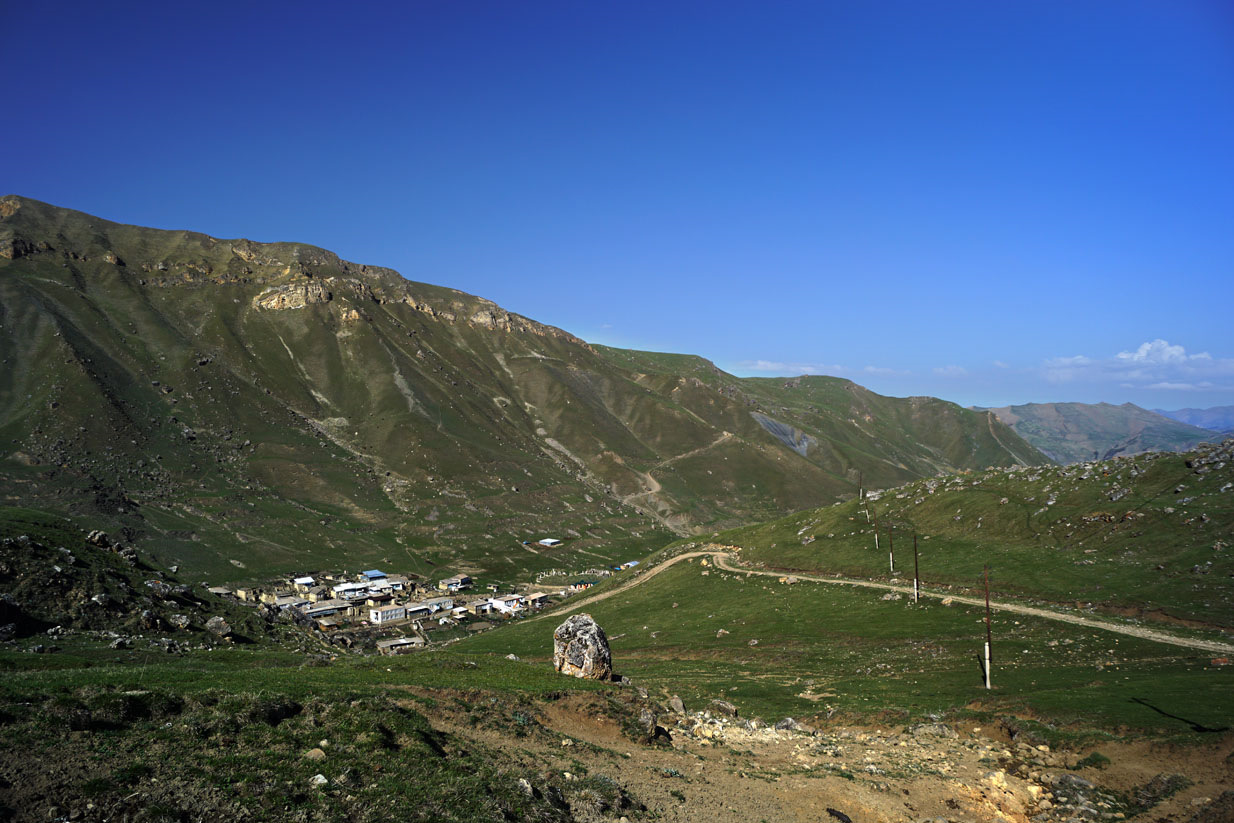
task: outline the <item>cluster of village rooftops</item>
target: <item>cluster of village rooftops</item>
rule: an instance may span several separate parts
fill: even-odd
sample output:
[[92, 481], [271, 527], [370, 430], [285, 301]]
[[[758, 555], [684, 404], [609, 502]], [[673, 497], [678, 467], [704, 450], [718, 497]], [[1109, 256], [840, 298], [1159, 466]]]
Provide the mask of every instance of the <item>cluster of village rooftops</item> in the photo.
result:
[[[301, 619], [324, 631], [359, 626], [411, 628], [416, 636], [391, 638], [377, 641], [378, 649], [384, 652], [400, 651], [404, 648], [425, 645], [428, 629], [452, 626], [474, 617], [512, 617], [547, 606], [552, 598], [563, 598], [597, 584], [597, 579], [578, 579], [559, 591], [498, 594], [498, 585], [490, 583], [488, 594], [471, 593], [475, 583], [469, 575], [460, 574], [445, 578], [434, 584], [371, 568], [356, 575], [308, 575], [296, 577], [271, 587], [210, 588], [216, 593], [233, 595], [241, 601], [272, 606], [281, 610], [294, 610]], [[610, 568], [593, 570], [598, 577], [637, 566], [638, 560]]]

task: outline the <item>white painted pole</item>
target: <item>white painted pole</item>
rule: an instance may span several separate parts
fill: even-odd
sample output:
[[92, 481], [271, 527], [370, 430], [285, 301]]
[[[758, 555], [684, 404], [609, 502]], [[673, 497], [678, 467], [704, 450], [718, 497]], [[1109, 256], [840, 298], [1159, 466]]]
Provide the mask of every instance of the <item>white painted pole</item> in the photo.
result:
[[889, 565], [891, 573], [894, 574], [894, 553], [889, 551]]
[[879, 548], [879, 542], [877, 529], [874, 534], [876, 552]]
[[913, 587], [913, 599], [914, 603], [917, 603], [919, 598], [919, 589], [918, 580], [914, 578]]
[[991, 673], [990, 668], [991, 664], [990, 659], [990, 645], [987, 641], [984, 645], [984, 669], [985, 687], [987, 690], [991, 689]]

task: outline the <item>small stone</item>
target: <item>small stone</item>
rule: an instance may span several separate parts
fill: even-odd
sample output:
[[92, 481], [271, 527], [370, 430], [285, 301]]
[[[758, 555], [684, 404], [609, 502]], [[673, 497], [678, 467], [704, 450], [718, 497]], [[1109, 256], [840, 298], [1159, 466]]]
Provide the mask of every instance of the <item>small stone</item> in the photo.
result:
[[312, 761], [320, 761], [325, 759], [326, 754], [322, 748], [313, 748], [305, 753], [304, 757]]
[[323, 774], [319, 773], [310, 778], [310, 785], [317, 787], [325, 786], [329, 781]]

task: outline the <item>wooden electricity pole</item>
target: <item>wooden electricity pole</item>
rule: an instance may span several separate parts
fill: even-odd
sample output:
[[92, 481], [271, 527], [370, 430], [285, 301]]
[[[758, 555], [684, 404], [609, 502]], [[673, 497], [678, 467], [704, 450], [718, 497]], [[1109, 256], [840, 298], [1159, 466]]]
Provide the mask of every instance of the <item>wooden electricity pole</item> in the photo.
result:
[[895, 575], [894, 558], [893, 527], [893, 524], [889, 523], [888, 531], [889, 549], [889, 561], [891, 574]]
[[868, 506], [868, 510], [873, 513], [874, 531], [874, 539], [876, 552], [879, 550], [879, 528], [876, 508], [875, 509], [872, 505]]
[[984, 568], [984, 579], [986, 614], [985, 613], [986, 637], [984, 652], [984, 669], [985, 687], [988, 691], [991, 687], [991, 655], [992, 641], [989, 592], [989, 568], [987, 563]]
[[919, 601], [919, 590], [920, 586], [919, 577], [919, 565], [917, 539], [917, 534], [914, 530], [913, 538], [914, 560], [914, 572], [913, 595], [914, 604]]

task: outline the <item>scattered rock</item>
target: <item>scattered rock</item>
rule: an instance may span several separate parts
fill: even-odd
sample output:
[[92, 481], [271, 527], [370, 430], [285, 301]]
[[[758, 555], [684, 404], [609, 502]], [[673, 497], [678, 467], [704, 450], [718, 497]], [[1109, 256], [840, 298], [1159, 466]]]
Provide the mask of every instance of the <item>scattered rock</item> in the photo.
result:
[[957, 738], [958, 734], [954, 729], [946, 724], [940, 723], [930, 723], [926, 724], [919, 724], [908, 727], [904, 732], [918, 738], [925, 737], [934, 737]]
[[683, 701], [679, 696], [674, 694], [669, 700], [669, 706], [672, 711], [678, 714], [684, 715], [686, 712]]
[[168, 620], [173, 627], [177, 629], [183, 630], [188, 628], [191, 622], [189, 616], [182, 614], [174, 614], [169, 617]]
[[306, 752], [304, 756], [307, 759], [313, 761], [320, 761], [326, 759], [326, 754], [322, 748], [313, 748]]
[[733, 718], [738, 717], [738, 708], [728, 701], [718, 700], [711, 700], [710, 707], [721, 714]]
[[554, 667], [559, 672], [584, 679], [607, 680], [612, 677], [611, 653], [607, 637], [603, 630], [588, 613], [569, 616], [554, 632]]
[[229, 637], [232, 633], [232, 628], [228, 622], [221, 616], [214, 616], [207, 621], [205, 625], [207, 630], [220, 637]]

